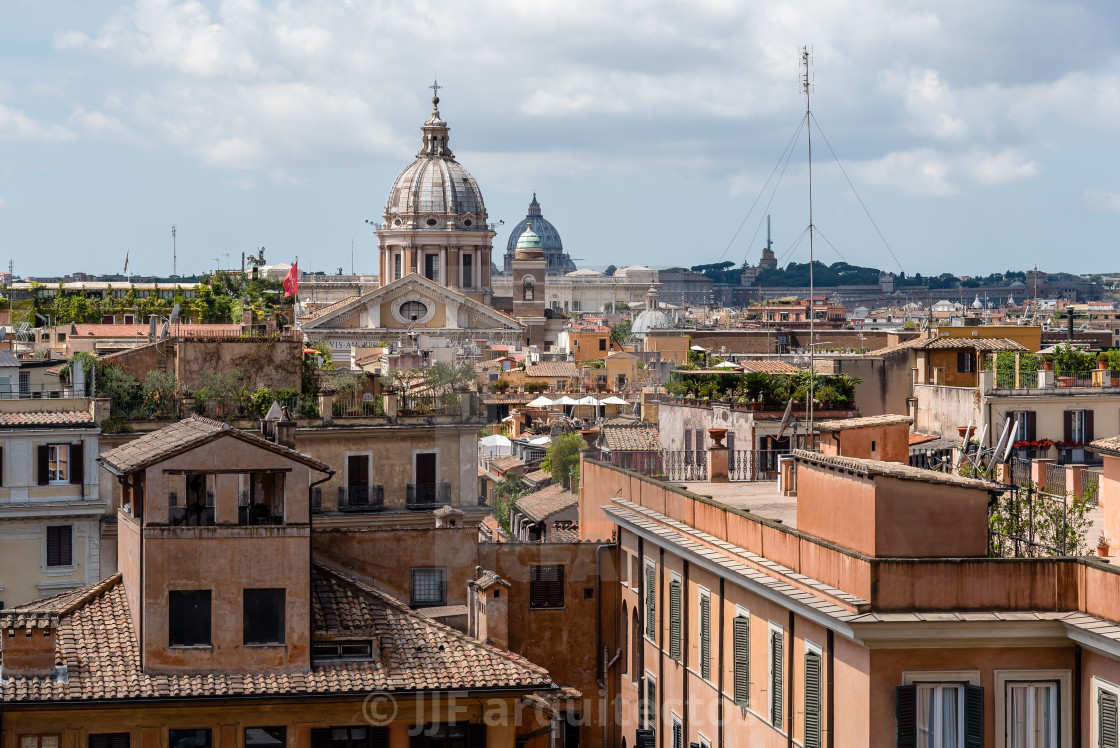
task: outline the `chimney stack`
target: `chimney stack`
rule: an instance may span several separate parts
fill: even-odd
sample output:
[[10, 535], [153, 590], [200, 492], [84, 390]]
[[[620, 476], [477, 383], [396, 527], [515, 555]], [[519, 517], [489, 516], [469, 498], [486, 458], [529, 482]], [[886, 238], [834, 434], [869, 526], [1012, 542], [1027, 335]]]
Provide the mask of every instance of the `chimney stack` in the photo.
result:
[[58, 623], [57, 614], [33, 611], [9, 614], [0, 618], [0, 632], [3, 636], [2, 677], [33, 677], [46, 678], [55, 675], [55, 642], [57, 637]]

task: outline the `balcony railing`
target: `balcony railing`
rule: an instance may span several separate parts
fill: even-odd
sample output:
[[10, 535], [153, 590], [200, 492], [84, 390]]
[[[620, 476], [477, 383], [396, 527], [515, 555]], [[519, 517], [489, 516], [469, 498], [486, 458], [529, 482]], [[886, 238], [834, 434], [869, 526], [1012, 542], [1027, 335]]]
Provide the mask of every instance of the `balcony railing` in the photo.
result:
[[31, 384], [25, 383], [14, 385], [9, 383], [0, 389], [0, 399], [40, 399], [63, 398], [79, 398], [88, 396], [86, 389], [54, 384]]
[[339, 487], [338, 504], [338, 510], [342, 512], [376, 512], [384, 509], [384, 488], [381, 484], [371, 486], [345, 486]]
[[429, 484], [407, 484], [406, 507], [410, 509], [425, 509], [450, 504], [451, 496], [451, 487], [449, 482]]

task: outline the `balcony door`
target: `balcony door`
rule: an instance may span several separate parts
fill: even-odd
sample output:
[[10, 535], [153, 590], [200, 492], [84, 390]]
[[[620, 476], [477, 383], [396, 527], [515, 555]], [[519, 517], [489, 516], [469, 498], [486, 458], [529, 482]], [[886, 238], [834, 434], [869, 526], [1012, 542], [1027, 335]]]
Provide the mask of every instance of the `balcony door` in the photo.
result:
[[348, 503], [352, 505], [363, 505], [369, 503], [369, 455], [365, 454], [347, 455], [347, 495]]
[[436, 465], [437, 455], [434, 453], [420, 453], [415, 456], [415, 467], [416, 485], [433, 486], [437, 483], [437, 470]]

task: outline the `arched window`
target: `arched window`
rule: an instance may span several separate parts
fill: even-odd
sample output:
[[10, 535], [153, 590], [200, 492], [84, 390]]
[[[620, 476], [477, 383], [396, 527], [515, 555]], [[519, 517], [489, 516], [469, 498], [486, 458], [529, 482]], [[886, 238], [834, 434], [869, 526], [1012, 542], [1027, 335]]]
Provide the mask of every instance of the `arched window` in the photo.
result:
[[528, 301], [534, 301], [534, 286], [533, 282], [529, 277], [523, 280], [523, 300]]

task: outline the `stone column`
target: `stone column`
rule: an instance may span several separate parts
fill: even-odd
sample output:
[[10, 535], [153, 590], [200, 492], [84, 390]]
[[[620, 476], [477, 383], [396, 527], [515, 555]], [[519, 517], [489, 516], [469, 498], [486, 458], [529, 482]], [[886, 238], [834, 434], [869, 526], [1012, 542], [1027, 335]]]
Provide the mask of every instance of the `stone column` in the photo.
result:
[[333, 403], [334, 399], [333, 394], [320, 392], [318, 397], [319, 403], [320, 416], [324, 425], [330, 425], [333, 421]]

